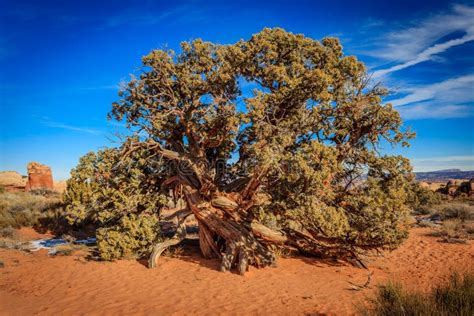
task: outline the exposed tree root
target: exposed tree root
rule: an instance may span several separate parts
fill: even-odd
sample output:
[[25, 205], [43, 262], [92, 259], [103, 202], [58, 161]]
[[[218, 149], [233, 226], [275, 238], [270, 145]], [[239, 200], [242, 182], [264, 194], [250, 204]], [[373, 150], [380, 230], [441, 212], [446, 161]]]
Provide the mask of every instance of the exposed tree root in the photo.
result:
[[296, 249], [305, 254], [316, 256], [338, 258], [366, 268], [364, 264], [358, 257], [355, 251], [348, 245], [342, 245], [340, 239], [324, 237], [304, 229], [287, 228], [282, 231], [272, 229], [258, 222], [246, 220], [247, 216], [240, 203], [229, 195], [215, 195], [211, 200], [205, 200], [198, 190], [185, 185], [184, 192], [187, 205], [186, 209], [177, 210], [173, 215], [178, 221], [178, 228], [174, 236], [156, 245], [149, 259], [149, 267], [153, 268], [161, 254], [165, 249], [182, 241], [186, 236], [186, 228], [184, 222], [187, 216], [194, 213], [199, 225], [199, 240], [201, 252], [205, 258], [221, 258], [220, 271], [227, 272], [234, 268], [242, 275], [248, 270], [249, 264], [257, 267], [276, 266], [276, 257], [273, 246]]
[[178, 221], [178, 226], [175, 235], [171, 238], [167, 239], [164, 241], [156, 244], [149, 258], [148, 263], [148, 268], [155, 268], [158, 260], [162, 253], [168, 248], [175, 245], [179, 244], [186, 236], [186, 228], [185, 221], [187, 217], [192, 214], [189, 211], [185, 212], [181, 210], [175, 213]]
[[350, 281], [347, 282], [350, 284], [351, 284], [350, 290], [359, 291], [369, 287], [371, 280], [371, 278], [374, 273], [373, 271], [368, 273], [367, 280], [364, 284], [360, 285], [354, 283]]

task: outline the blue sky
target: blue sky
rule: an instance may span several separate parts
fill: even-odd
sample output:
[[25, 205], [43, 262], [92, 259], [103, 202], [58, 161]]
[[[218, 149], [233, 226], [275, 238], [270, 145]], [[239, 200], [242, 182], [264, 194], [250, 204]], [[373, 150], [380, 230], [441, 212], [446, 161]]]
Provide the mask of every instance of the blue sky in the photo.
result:
[[180, 41], [198, 38], [224, 44], [247, 38], [265, 27], [279, 27], [317, 39], [334, 35], [341, 39], [346, 54], [354, 54], [367, 64], [375, 79], [382, 81], [393, 93], [386, 101], [392, 102], [401, 113], [405, 123], [417, 132], [417, 138], [408, 149], [383, 149], [387, 152], [402, 153], [411, 159], [416, 172], [449, 168], [474, 169], [474, 1], [268, 1], [179, 1], [10, 1], [0, 0], [0, 170], [16, 170], [24, 174], [28, 161], [37, 161], [50, 165], [56, 179], [67, 179], [70, 170], [86, 152], [114, 144], [114, 133], [124, 131], [122, 125], [105, 120], [113, 102], [118, 100], [118, 86], [140, 68], [140, 58], [154, 48], [178, 49]]

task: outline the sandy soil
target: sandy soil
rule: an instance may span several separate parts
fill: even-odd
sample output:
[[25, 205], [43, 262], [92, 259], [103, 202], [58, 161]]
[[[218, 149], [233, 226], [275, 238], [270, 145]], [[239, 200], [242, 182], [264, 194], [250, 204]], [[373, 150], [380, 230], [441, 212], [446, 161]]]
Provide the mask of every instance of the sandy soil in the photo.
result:
[[[399, 248], [383, 257], [374, 259], [370, 264], [370, 270], [374, 272], [370, 289], [351, 291], [349, 281], [362, 285], [367, 280], [367, 271], [348, 266], [335, 266], [312, 259], [302, 258], [280, 259], [278, 268], [252, 269], [244, 277], [231, 273], [218, 272], [218, 261], [201, 259], [196, 245], [188, 245], [181, 258], [162, 258], [157, 269], [149, 270], [140, 262], [123, 260], [116, 263], [89, 261], [84, 253], [76, 253], [70, 256], [49, 257], [45, 251], [28, 254], [19, 251], [0, 249], [0, 258], [6, 266], [0, 270], [0, 315], [7, 315], [84, 315], [99, 314], [103, 315], [148, 314], [160, 315], [207, 314], [230, 315], [253, 314], [262, 315], [335, 314], [339, 315], [354, 314], [356, 310], [355, 306], [372, 294], [376, 284], [388, 279], [398, 280], [412, 288], [426, 290], [435, 284], [445, 281], [452, 270], [463, 271], [473, 269], [474, 247], [472, 242], [467, 245], [439, 243], [435, 237], [427, 236], [429, 229], [417, 228], [411, 231], [410, 238]], [[26, 238], [36, 238], [41, 235], [24, 229], [19, 233]]]

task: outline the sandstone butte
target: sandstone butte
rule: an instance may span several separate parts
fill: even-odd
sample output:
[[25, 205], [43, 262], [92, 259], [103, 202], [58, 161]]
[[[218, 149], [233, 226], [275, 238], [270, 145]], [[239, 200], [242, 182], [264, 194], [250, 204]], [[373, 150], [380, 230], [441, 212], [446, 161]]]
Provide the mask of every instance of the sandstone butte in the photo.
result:
[[36, 162], [30, 162], [27, 167], [28, 175], [28, 180], [26, 184], [25, 191], [28, 191], [40, 189], [44, 189], [53, 190], [54, 186], [52, 174], [50, 167], [41, 164]]

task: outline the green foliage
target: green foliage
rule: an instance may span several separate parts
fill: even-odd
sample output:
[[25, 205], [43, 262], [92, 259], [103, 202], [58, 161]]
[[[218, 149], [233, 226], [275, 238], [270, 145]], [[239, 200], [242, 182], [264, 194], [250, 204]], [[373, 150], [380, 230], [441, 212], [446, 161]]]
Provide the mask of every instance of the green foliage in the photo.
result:
[[79, 226], [89, 224], [95, 225], [100, 255], [103, 259], [110, 260], [125, 256], [144, 255], [150, 250], [151, 245], [160, 238], [158, 219], [160, 209], [167, 201], [166, 197], [161, 193], [157, 178], [161, 176], [160, 171], [162, 167], [158, 162], [149, 162], [146, 158], [147, 153], [135, 152], [132, 157], [122, 159], [120, 149], [107, 149], [94, 153], [89, 153], [81, 158], [79, 164], [71, 173], [71, 177], [68, 181], [64, 199], [66, 206], [65, 216], [70, 224]]
[[[231, 192], [244, 207], [241, 216], [245, 221], [254, 216], [286, 231], [296, 222], [314, 237], [330, 239], [334, 246], [367, 248], [398, 244], [406, 235], [404, 223], [409, 203], [423, 203], [410, 196], [411, 170], [408, 160], [400, 156], [382, 156], [378, 150], [382, 141], [389, 144], [406, 146], [414, 134], [403, 128], [399, 113], [381, 100], [388, 94], [388, 90], [371, 82], [365, 66], [353, 56], [344, 56], [340, 42], [334, 38], [324, 38], [321, 42], [277, 28], [263, 30], [250, 38], [231, 45], [219, 45], [199, 40], [181, 43], [181, 52], [154, 50], [142, 59], [143, 71], [120, 92], [121, 99], [113, 104], [110, 117], [125, 123], [134, 133], [124, 143], [120, 150], [106, 150], [86, 155], [72, 174], [65, 197], [70, 223], [93, 222], [100, 228], [99, 238], [117, 251], [104, 256], [110, 258], [122, 256], [130, 249], [136, 249], [137, 230], [125, 228], [126, 223], [138, 220], [142, 214], [155, 217], [166, 198], [158, 191], [164, 181], [168, 185], [197, 191], [202, 201], [208, 201], [223, 191]], [[251, 95], [242, 95], [240, 82], [247, 82], [255, 87]], [[269, 203], [257, 204], [254, 197], [261, 193], [269, 195]], [[246, 108], [242, 113], [237, 110], [237, 102], [243, 102]], [[241, 179], [243, 184], [237, 187], [232, 185]], [[163, 164], [174, 167], [164, 171]], [[238, 151], [238, 160], [230, 159]]]
[[370, 308], [360, 311], [365, 315], [416, 315], [425, 316], [438, 315], [442, 316], [453, 315], [465, 316], [472, 315], [474, 311], [474, 275], [471, 273], [467, 273], [462, 276], [458, 274], [453, 274], [447, 284], [436, 287], [430, 293], [426, 294], [405, 291], [400, 284], [388, 283], [387, 285], [379, 287], [376, 297], [372, 299]]
[[96, 233], [98, 243], [98, 247], [101, 257], [106, 260], [111, 260], [124, 257], [127, 258], [149, 254], [154, 243], [158, 241], [157, 231], [159, 233], [159, 227], [157, 217], [152, 215], [142, 214], [138, 215], [134, 214], [129, 214], [121, 217], [119, 221], [114, 225], [99, 228]]
[[422, 186], [421, 186], [419, 182], [413, 181], [407, 187], [407, 204], [410, 208], [416, 212], [423, 212], [427, 208], [437, 204], [441, 203], [441, 199], [440, 194]]

